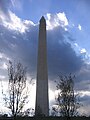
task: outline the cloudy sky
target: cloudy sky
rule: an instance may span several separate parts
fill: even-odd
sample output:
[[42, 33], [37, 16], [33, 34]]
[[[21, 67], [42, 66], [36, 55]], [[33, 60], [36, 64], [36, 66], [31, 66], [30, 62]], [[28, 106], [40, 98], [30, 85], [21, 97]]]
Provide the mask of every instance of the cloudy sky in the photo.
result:
[[[16, 61], [21, 61], [22, 64], [28, 68], [27, 75], [29, 79], [33, 77], [35, 80], [36, 76], [36, 72], [37, 54], [38, 36], [38, 32], [39, 28], [38, 27], [39, 21], [42, 15], [46, 18], [47, 28], [47, 39], [48, 59], [49, 87], [50, 105], [54, 104], [55, 85], [54, 81], [59, 78], [57, 77], [60, 73], [65, 75], [71, 73], [75, 75], [76, 75], [75, 84], [75, 91], [79, 92], [80, 94], [80, 99], [84, 106], [80, 108], [80, 112], [83, 114], [84, 113], [88, 115], [90, 114], [90, 59], [90, 41], [89, 43], [90, 37], [90, 28], [89, 24], [90, 20], [90, 0], [44, 0], [46, 1], [40, 0], [0, 0], [0, 81], [2, 81], [5, 85], [7, 81], [7, 66], [8, 60]], [[30, 104], [34, 103], [35, 97], [33, 93], [32, 95], [32, 99]], [[35, 93], [35, 85], [32, 91]]]

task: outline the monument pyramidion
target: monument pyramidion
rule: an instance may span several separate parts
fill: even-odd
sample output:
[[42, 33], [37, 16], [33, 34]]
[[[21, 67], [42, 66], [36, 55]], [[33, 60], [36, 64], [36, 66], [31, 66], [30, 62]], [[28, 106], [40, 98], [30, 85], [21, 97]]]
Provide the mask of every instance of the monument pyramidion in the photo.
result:
[[46, 33], [46, 21], [44, 17], [42, 16], [41, 20], [40, 18], [39, 29], [39, 33], [38, 46], [38, 50], [37, 65], [37, 73], [36, 88], [36, 99], [35, 114], [37, 116], [41, 115], [48, 116], [49, 116], [49, 107], [48, 92], [48, 75], [47, 60], [47, 48]]

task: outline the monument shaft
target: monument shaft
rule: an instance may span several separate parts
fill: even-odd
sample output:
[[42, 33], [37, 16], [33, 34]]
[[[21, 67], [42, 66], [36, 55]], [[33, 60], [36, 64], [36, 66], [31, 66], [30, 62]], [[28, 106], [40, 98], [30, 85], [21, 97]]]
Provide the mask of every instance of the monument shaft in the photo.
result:
[[36, 115], [40, 114], [44, 114], [46, 116], [50, 115], [49, 114], [49, 108], [48, 93], [48, 76], [47, 61], [47, 50], [46, 35], [46, 22], [43, 16], [40, 21], [39, 28], [39, 37], [38, 50], [38, 54], [37, 69], [37, 75], [36, 90], [36, 104], [35, 113]]

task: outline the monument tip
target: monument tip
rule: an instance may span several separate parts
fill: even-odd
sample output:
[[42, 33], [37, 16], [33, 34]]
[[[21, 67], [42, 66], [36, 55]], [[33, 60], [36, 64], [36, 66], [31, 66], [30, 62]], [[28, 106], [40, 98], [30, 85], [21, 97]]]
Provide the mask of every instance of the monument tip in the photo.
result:
[[40, 20], [40, 22], [43, 21], [45, 21], [45, 19], [43, 15]]

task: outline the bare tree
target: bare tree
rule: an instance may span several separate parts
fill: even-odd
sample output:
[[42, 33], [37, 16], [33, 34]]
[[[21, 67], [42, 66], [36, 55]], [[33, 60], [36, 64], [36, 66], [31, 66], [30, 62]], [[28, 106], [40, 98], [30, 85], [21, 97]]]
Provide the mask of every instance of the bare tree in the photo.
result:
[[71, 74], [67, 76], [59, 76], [59, 82], [58, 82], [56, 87], [58, 91], [58, 94], [56, 98], [55, 99], [57, 104], [57, 108], [53, 108], [54, 111], [58, 111], [59, 112], [61, 116], [66, 117], [76, 116], [78, 112], [77, 111], [77, 110], [80, 106], [80, 102], [79, 104], [77, 97], [77, 93], [75, 96], [74, 89], [74, 81], [73, 81], [75, 77], [76, 76], [72, 76]]
[[6, 107], [8, 107], [11, 111], [12, 115], [14, 118], [18, 115], [23, 115], [24, 113], [23, 114], [22, 110], [26, 102], [28, 96], [27, 89], [25, 92], [26, 84], [26, 68], [24, 68], [22, 64], [20, 62], [15, 65], [10, 61], [9, 60], [8, 70], [8, 74], [9, 80], [8, 85], [8, 89], [9, 93], [7, 98], [5, 94], [5, 97], [4, 98]]

